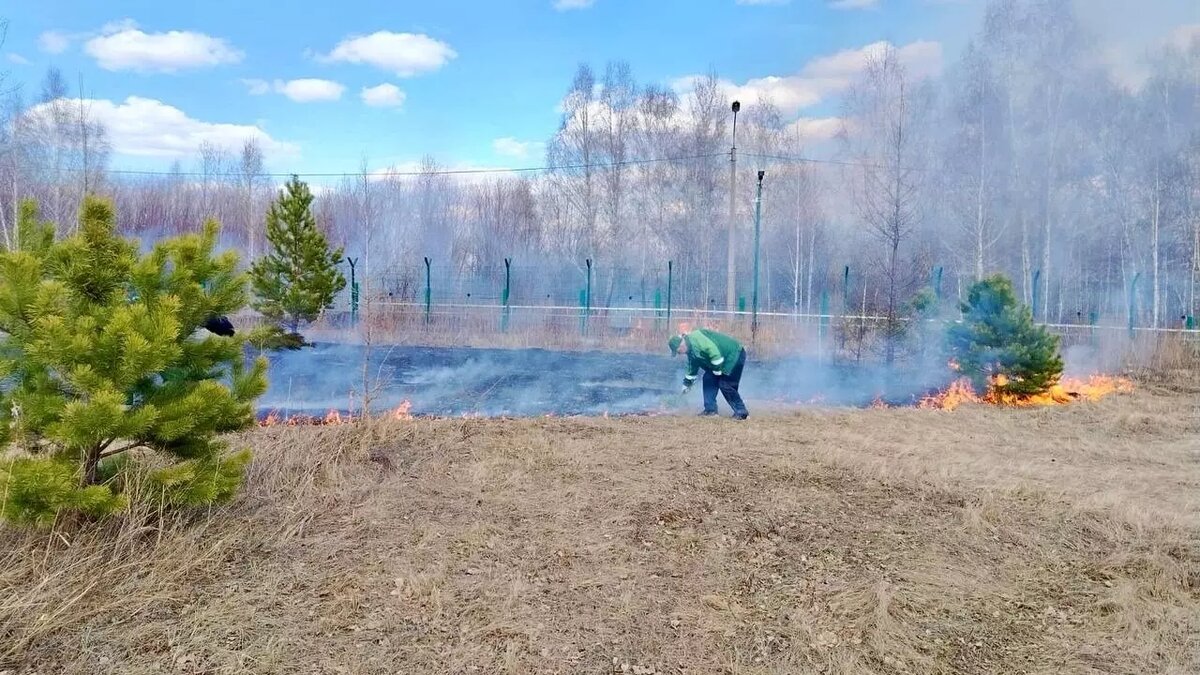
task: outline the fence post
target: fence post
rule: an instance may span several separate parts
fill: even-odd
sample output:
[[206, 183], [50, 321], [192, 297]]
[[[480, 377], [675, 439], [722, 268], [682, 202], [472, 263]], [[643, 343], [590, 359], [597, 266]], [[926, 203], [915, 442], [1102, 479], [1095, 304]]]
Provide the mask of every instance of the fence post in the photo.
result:
[[1131, 339], [1134, 337], [1137, 307], [1136, 304], [1136, 287], [1141, 274], [1139, 271], [1134, 276], [1130, 284], [1129, 297], [1128, 320], [1128, 332]]
[[[848, 315], [849, 311], [849, 290], [850, 269], [849, 265], [845, 265], [844, 268], [842, 290], [843, 288], [843, 316]], [[822, 314], [826, 314], [826, 311], [822, 310]], [[823, 303], [825, 302], [825, 298], [823, 298]]]
[[588, 323], [590, 315], [591, 301], [592, 271], [592, 259], [586, 259], [586, 283], [584, 299], [584, 313], [582, 321], [582, 334], [586, 335], [588, 331]]
[[1032, 300], [1032, 316], [1035, 323], [1038, 319], [1039, 302], [1040, 298], [1039, 293], [1041, 270], [1039, 269], [1035, 271], [1033, 277]]
[[[850, 265], [844, 265], [842, 289], [843, 302], [842, 315], [844, 321], [847, 317], [851, 316], [851, 310], [849, 290], [850, 270]], [[827, 292], [823, 292], [822, 304], [823, 303], [822, 315], [828, 315], [828, 305], [826, 297]], [[846, 331], [843, 330], [839, 342], [839, 346], [844, 349], [846, 346], [845, 342], [847, 337]]]
[[351, 258], [347, 257], [346, 260], [350, 266], [351, 276], [351, 295], [350, 302], [351, 324], [356, 326], [357, 322], [357, 315], [359, 299], [359, 287], [356, 278], [356, 271], [355, 269], [357, 258]]
[[425, 268], [426, 272], [425, 305], [425, 323], [428, 324], [431, 322], [431, 303], [432, 299], [431, 290], [431, 259], [428, 257], [424, 257]]
[[[829, 320], [828, 316], [829, 312], [829, 297], [828, 290], [823, 290], [821, 295], [820, 314], [818, 323], [819, 329], [819, 361], [823, 361], [825, 349], [825, 339]], [[848, 278], [848, 265], [846, 268], [846, 278]]]
[[510, 310], [511, 270], [511, 258], [504, 258], [505, 268], [505, 284], [502, 296], [502, 302], [503, 306], [501, 328], [502, 332], [507, 332], [509, 323]]
[[669, 260], [668, 263], [668, 279], [666, 305], [666, 316], [667, 330], [672, 332], [671, 325], [671, 321], [673, 273], [673, 261]]

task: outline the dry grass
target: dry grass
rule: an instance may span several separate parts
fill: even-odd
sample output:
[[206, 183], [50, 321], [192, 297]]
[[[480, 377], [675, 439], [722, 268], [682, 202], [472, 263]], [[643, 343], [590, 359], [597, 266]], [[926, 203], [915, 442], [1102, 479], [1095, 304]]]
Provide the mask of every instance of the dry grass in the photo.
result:
[[[476, 308], [451, 307], [435, 308], [427, 324], [422, 308], [385, 304], [365, 311], [358, 325], [352, 327], [346, 312], [332, 313], [303, 331], [313, 341], [353, 343], [371, 339], [376, 343], [449, 347], [521, 348], [532, 347], [561, 350], [598, 350], [661, 353], [668, 335], [683, 326], [711, 328], [732, 334], [750, 346], [757, 358], [803, 355], [838, 361], [869, 361], [882, 357], [881, 321], [831, 317], [824, 326], [814, 317], [760, 316], [758, 333], [752, 336], [750, 318], [677, 308], [668, 322], [664, 313], [655, 317], [652, 310], [634, 317], [594, 308], [586, 334], [581, 333], [580, 312], [566, 309], [530, 308], [512, 310], [510, 325], [502, 331], [500, 307]], [[1103, 370], [1133, 369], [1154, 371], [1200, 367], [1200, 334], [1139, 331], [1132, 337], [1124, 328], [1054, 327], [1064, 347], [1085, 346], [1091, 352], [1090, 365]], [[232, 317], [239, 330], [247, 330], [262, 323], [262, 317], [248, 310]], [[915, 334], [900, 355], [914, 357], [919, 338]]]
[[656, 672], [661, 673], [1191, 673], [1200, 668], [1200, 433], [1196, 386], [1168, 379], [1093, 405], [1020, 411], [968, 406], [953, 412], [906, 410], [758, 412], [749, 423], [669, 417], [608, 419], [430, 420], [328, 428], [275, 428], [246, 435], [258, 454], [245, 493], [236, 503], [190, 523], [141, 514], [144, 528], [116, 521], [99, 533], [37, 536], [0, 532], [0, 668], [43, 673], [550, 673]]

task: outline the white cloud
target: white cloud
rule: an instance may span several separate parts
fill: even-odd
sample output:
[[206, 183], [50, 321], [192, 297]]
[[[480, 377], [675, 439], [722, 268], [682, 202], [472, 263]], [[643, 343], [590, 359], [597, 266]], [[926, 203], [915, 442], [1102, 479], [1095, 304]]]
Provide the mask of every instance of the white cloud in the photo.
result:
[[259, 79], [242, 79], [241, 81], [248, 89], [248, 93], [252, 95], [264, 95], [271, 92], [271, 83], [265, 80]]
[[272, 82], [260, 79], [242, 79], [241, 83], [246, 86], [249, 94], [257, 96], [264, 95], [274, 92], [285, 96], [293, 101], [301, 103], [323, 101], [332, 101], [340, 99], [346, 88], [342, 84], [328, 80], [312, 78], [301, 78], [286, 81], [277, 79]]
[[[721, 80], [719, 85], [727, 98], [750, 104], [761, 99], [768, 99], [786, 114], [793, 114], [802, 109], [814, 106], [819, 103], [830, 93], [838, 90], [842, 87], [839, 82], [814, 79], [801, 76], [768, 76], [760, 78], [753, 78], [740, 85], [726, 80]], [[677, 81], [674, 85], [677, 91], [690, 91], [699, 76], [692, 76]]]
[[[891, 45], [886, 42], [878, 42], [856, 49], [846, 50], [812, 60], [797, 75], [774, 75], [751, 79], [741, 84], [722, 79], [719, 84], [728, 99], [750, 103], [763, 99], [769, 100], [787, 115], [794, 115], [846, 90], [865, 68], [870, 57], [880, 53]], [[897, 48], [898, 56], [912, 78], [919, 79], [940, 74], [942, 66], [942, 47], [938, 42], [919, 41]], [[672, 82], [673, 89], [681, 93], [690, 91], [701, 76], [687, 76]]]
[[536, 152], [540, 152], [544, 148], [544, 143], [535, 141], [520, 141], [511, 137], [502, 137], [494, 140], [492, 144], [493, 150], [497, 155], [519, 159], [527, 159]]
[[818, 118], [806, 118], [802, 117], [788, 126], [789, 130], [798, 134], [802, 142], [811, 143], [831, 140], [840, 134], [845, 124], [844, 120], [838, 117]]
[[1176, 26], [1141, 45], [1134, 41], [1118, 42], [1110, 41], [1098, 50], [1098, 62], [1108, 70], [1115, 82], [1131, 90], [1140, 90], [1152, 75], [1151, 61], [1164, 49], [1173, 49], [1188, 53], [1194, 45], [1200, 50], [1200, 24], [1184, 24]]
[[[871, 57], [880, 55], [892, 45], [884, 40], [857, 49], [845, 50], [829, 56], [817, 59], [806, 65], [803, 72], [806, 76], [821, 78], [852, 79], [863, 71]], [[918, 79], [935, 76], [941, 73], [943, 62], [943, 51], [940, 43], [928, 41], [917, 41], [897, 48], [897, 56], [911, 77]]]
[[1190, 51], [1193, 45], [1196, 41], [1200, 41], [1200, 23], [1195, 24], [1182, 25], [1175, 28], [1170, 34], [1167, 41], [1170, 45], [1185, 52]]
[[69, 36], [59, 31], [47, 31], [40, 34], [38, 38], [39, 49], [44, 52], [51, 54], [59, 54], [66, 51], [69, 48], [71, 40]]
[[844, 10], [876, 8], [879, 4], [879, 0], [835, 0], [828, 5], [834, 9]]
[[9, 62], [18, 65], [28, 65], [31, 63], [28, 59], [21, 55], [17, 53], [10, 52], [6, 54], [6, 57]]
[[[300, 151], [296, 145], [274, 139], [260, 127], [252, 125], [206, 122], [192, 118], [178, 108], [154, 99], [132, 96], [119, 103], [104, 99], [84, 100], [83, 104], [95, 120], [105, 126], [113, 149], [116, 153], [132, 156], [164, 158], [184, 158], [194, 155], [202, 143], [207, 142], [237, 152], [246, 140], [256, 139], [268, 156], [274, 158], [295, 156]], [[27, 114], [32, 115], [49, 114], [49, 104], [41, 104], [30, 109]]]
[[133, 19], [125, 18], [105, 23], [99, 31], [99, 35], [105, 35], [118, 33], [130, 30], [137, 30], [138, 24]]
[[458, 55], [448, 44], [422, 34], [379, 31], [369, 35], [349, 37], [341, 42], [327, 55], [318, 59], [327, 62], [344, 62], [356, 64], [368, 64], [394, 73], [400, 77], [412, 77], [423, 73], [436, 71]]
[[303, 78], [286, 81], [275, 80], [273, 84], [273, 90], [296, 102], [306, 102], [333, 101], [339, 99], [346, 88], [339, 83], [328, 80], [313, 78]]
[[85, 52], [94, 58], [101, 68], [112, 71], [122, 71], [174, 73], [185, 69], [209, 67], [240, 62], [245, 55], [230, 45], [226, 40], [195, 32], [174, 30], [160, 33], [147, 33], [137, 28], [133, 21], [126, 20], [104, 26], [99, 35], [91, 38], [84, 45]]
[[374, 107], [402, 107], [407, 95], [396, 85], [389, 83], [384, 83], [373, 87], [364, 87], [361, 91], [361, 99], [366, 105]]
[[561, 12], [564, 11], [576, 10], [589, 8], [594, 5], [595, 0], [555, 0], [553, 7], [556, 10]]

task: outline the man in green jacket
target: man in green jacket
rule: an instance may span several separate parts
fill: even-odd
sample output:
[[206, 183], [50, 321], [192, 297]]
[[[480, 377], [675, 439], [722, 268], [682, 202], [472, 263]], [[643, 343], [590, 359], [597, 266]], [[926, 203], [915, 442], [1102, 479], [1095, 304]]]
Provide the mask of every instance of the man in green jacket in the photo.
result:
[[748, 417], [748, 412], [738, 390], [743, 369], [746, 359], [746, 351], [737, 340], [727, 335], [708, 329], [699, 329], [670, 337], [668, 344], [672, 355], [682, 354], [687, 356], [687, 369], [684, 379], [682, 393], [689, 391], [700, 371], [704, 371], [703, 380], [704, 409], [701, 416], [712, 416], [717, 414], [716, 394], [719, 389], [732, 410], [734, 419], [743, 420]]

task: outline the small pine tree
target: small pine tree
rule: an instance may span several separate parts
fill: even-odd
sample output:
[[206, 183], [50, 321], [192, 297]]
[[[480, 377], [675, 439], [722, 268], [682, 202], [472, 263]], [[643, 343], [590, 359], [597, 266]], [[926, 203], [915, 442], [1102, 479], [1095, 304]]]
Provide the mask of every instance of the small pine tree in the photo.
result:
[[[269, 320], [281, 325], [274, 328], [275, 342], [279, 344], [291, 339], [296, 347], [296, 338], [301, 323], [313, 321], [332, 304], [335, 297], [346, 285], [345, 277], [338, 268], [343, 256], [342, 248], [331, 251], [325, 236], [318, 228], [311, 210], [313, 196], [306, 183], [293, 176], [270, 208], [266, 218], [267, 237], [271, 245], [271, 252], [253, 264], [251, 274], [254, 293], [257, 297], [254, 307]], [[291, 336], [283, 336], [282, 327], [291, 330]]]
[[195, 334], [208, 317], [236, 311], [246, 304], [245, 277], [236, 273], [237, 253], [213, 254], [219, 227], [210, 220], [201, 233], [159, 242], [149, 254], [139, 255], [137, 245], [117, 235], [113, 208], [108, 201], [89, 196], [83, 204], [78, 234], [57, 242], [51, 225], [39, 221], [34, 203], [22, 203], [17, 249], [0, 254], [0, 440], [6, 449], [0, 452], [0, 517], [15, 522], [51, 524], [60, 514], [105, 515], [124, 508], [121, 474], [142, 467], [155, 488], [154, 500], [177, 506], [209, 504], [230, 497], [240, 483], [248, 452], [228, 456], [218, 435], [254, 424], [254, 400], [266, 390], [265, 359], [246, 369], [241, 339]]
[[947, 338], [950, 354], [957, 362], [962, 373], [970, 378], [978, 391], [983, 391], [997, 374], [1005, 377], [993, 386], [1000, 396], [1027, 396], [1042, 393], [1058, 382], [1064, 366], [1059, 355], [1059, 339], [1034, 323], [1030, 309], [1018, 303], [1010, 280], [1000, 274], [974, 283], [968, 293], [967, 301], [961, 307], [964, 316], [962, 322], [951, 326]]
[[917, 354], [923, 361], [931, 355], [932, 350], [938, 346], [940, 332], [935, 330], [931, 321], [937, 318], [940, 309], [937, 295], [932, 288], [924, 287], [918, 291], [904, 307], [905, 314], [911, 318], [912, 329], [911, 334], [916, 343], [914, 347]]

